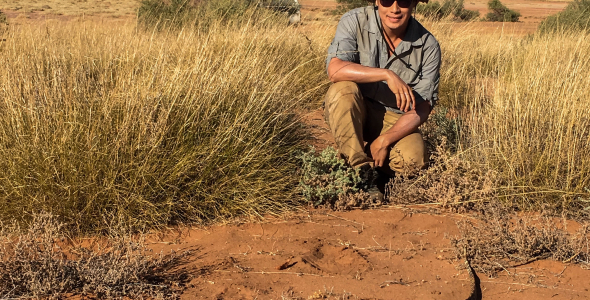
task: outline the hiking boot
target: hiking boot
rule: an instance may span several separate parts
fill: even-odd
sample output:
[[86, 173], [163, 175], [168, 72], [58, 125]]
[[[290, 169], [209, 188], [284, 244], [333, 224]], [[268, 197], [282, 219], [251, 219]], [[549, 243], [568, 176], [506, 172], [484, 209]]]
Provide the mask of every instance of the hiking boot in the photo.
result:
[[372, 203], [383, 203], [384, 199], [385, 187], [390, 177], [372, 167], [368, 164], [365, 164], [359, 167], [359, 174], [362, 180], [361, 185], [361, 189], [365, 191], [369, 194], [370, 199]]

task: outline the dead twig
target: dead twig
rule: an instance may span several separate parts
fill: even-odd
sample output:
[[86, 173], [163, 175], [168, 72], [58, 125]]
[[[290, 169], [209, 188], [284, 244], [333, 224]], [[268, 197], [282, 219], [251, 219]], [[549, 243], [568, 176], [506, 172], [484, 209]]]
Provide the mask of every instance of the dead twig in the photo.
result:
[[384, 281], [384, 282], [380, 284], [380, 288], [383, 288], [393, 284], [403, 285], [406, 286], [410, 286], [410, 284], [415, 282], [417, 281], [407, 282], [403, 282], [403, 279], [398, 279], [400, 280], [388, 281]]
[[[291, 275], [304, 276], [313, 276], [317, 277], [334, 278], [334, 276], [307, 273], [299, 272], [286, 272], [266, 271], [250, 271], [252, 272], [248, 272], [248, 274], [260, 274], [264, 275], [271, 274]], [[243, 272], [224, 270], [214, 270], [214, 272], [229, 273], [241, 273]]]

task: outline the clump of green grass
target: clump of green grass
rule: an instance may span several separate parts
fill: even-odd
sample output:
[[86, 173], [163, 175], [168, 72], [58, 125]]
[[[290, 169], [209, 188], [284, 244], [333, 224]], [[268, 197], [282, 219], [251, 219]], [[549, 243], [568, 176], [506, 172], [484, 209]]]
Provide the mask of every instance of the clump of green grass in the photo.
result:
[[336, 2], [340, 4], [339, 5], [333, 12], [333, 14], [342, 14], [348, 11], [356, 8], [368, 6], [374, 4], [370, 1], [364, 0], [336, 0]]
[[519, 12], [512, 10], [508, 8], [498, 0], [490, 0], [488, 3], [488, 8], [492, 11], [487, 14], [485, 20], [493, 22], [518, 22], [521, 15]]
[[479, 12], [472, 10], [468, 10], [464, 8], [464, 0], [445, 0], [441, 2], [437, 1], [431, 1], [426, 4], [419, 4], [416, 8], [416, 13], [420, 14], [427, 18], [437, 20], [448, 18], [453, 18], [454, 20], [465, 21], [469, 21], [477, 19], [479, 16]]
[[279, 12], [283, 12], [288, 14], [292, 14], [296, 13], [301, 10], [301, 5], [293, 0], [250, 0], [254, 3], [259, 7], [264, 8]]
[[107, 26], [90, 22], [83, 26], [67, 23], [12, 32], [1, 57], [0, 84], [0, 219], [25, 221], [38, 211], [51, 211], [76, 232], [93, 232], [105, 230], [109, 225], [104, 216], [115, 216], [136, 228], [149, 228], [177, 222], [205, 222], [239, 216], [256, 216], [288, 210], [300, 201], [296, 190], [298, 161], [294, 154], [304, 147], [307, 134], [299, 122], [298, 111], [321, 97], [325, 89], [324, 54], [318, 37], [311, 42], [296, 29], [270, 23], [240, 25], [219, 19], [204, 26], [179, 31], [145, 32], [135, 30], [134, 26]]
[[238, 21], [251, 22], [253, 17], [257, 15], [255, 11], [256, 6], [254, 1], [246, 0], [218, 0], [214, 1], [206, 0], [195, 1], [183, 0], [173, 0], [169, 1], [155, 0], [143, 0], [138, 10], [138, 22], [147, 29], [156, 28], [160, 30], [164, 28], [169, 28], [178, 29], [190, 26], [199, 26], [203, 29], [209, 22], [222, 20], [227, 21], [231, 20]]
[[544, 33], [560, 31], [588, 31], [590, 28], [590, 0], [576, 0], [570, 3], [569, 3], [565, 10], [546, 18], [539, 26], [538, 30], [540, 33]]
[[138, 9], [138, 22], [148, 28], [156, 28], [161, 29], [166, 26], [173, 27], [181, 27], [187, 25], [188, 22], [199, 22], [198, 18], [203, 10], [201, 9], [190, 1], [184, 0], [172, 0], [168, 3], [161, 0], [142, 0]]

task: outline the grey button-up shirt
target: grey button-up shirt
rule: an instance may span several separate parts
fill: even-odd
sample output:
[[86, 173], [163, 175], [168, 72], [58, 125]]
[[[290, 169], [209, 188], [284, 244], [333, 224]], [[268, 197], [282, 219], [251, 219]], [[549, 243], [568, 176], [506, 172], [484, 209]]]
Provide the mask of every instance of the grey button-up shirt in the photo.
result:
[[[376, 6], [369, 6], [352, 10], [343, 15], [338, 24], [335, 36], [329, 48], [326, 63], [327, 68], [332, 58], [336, 57], [342, 60], [357, 63], [368, 67], [387, 68], [391, 70], [413, 89], [416, 103], [428, 101], [433, 107], [438, 99], [439, 73], [441, 61], [441, 53], [439, 44], [432, 34], [425, 29], [421, 24], [412, 17], [409, 22], [406, 33], [402, 41], [394, 50], [395, 54], [389, 57], [387, 45], [380, 32], [381, 22]], [[374, 100], [382, 104], [389, 110], [401, 113], [397, 106], [395, 96], [385, 82], [358, 84], [364, 97]]]

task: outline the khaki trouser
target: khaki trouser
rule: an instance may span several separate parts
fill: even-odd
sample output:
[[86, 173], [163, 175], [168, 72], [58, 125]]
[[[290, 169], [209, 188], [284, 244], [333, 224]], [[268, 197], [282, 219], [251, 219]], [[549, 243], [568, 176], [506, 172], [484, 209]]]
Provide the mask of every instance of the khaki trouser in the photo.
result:
[[[340, 153], [352, 167], [358, 167], [369, 162], [372, 166], [373, 161], [366, 153], [370, 153], [368, 145], [365, 152], [365, 142], [369, 144], [380, 135], [390, 129], [402, 115], [391, 111], [387, 111], [384, 107], [372, 101], [364, 99], [356, 83], [348, 81], [334, 83], [328, 91], [325, 98], [325, 117], [337, 144]], [[389, 168], [393, 171], [404, 173], [406, 171], [424, 167], [427, 153], [421, 132], [417, 130], [396, 142], [391, 149], [389, 159]]]

